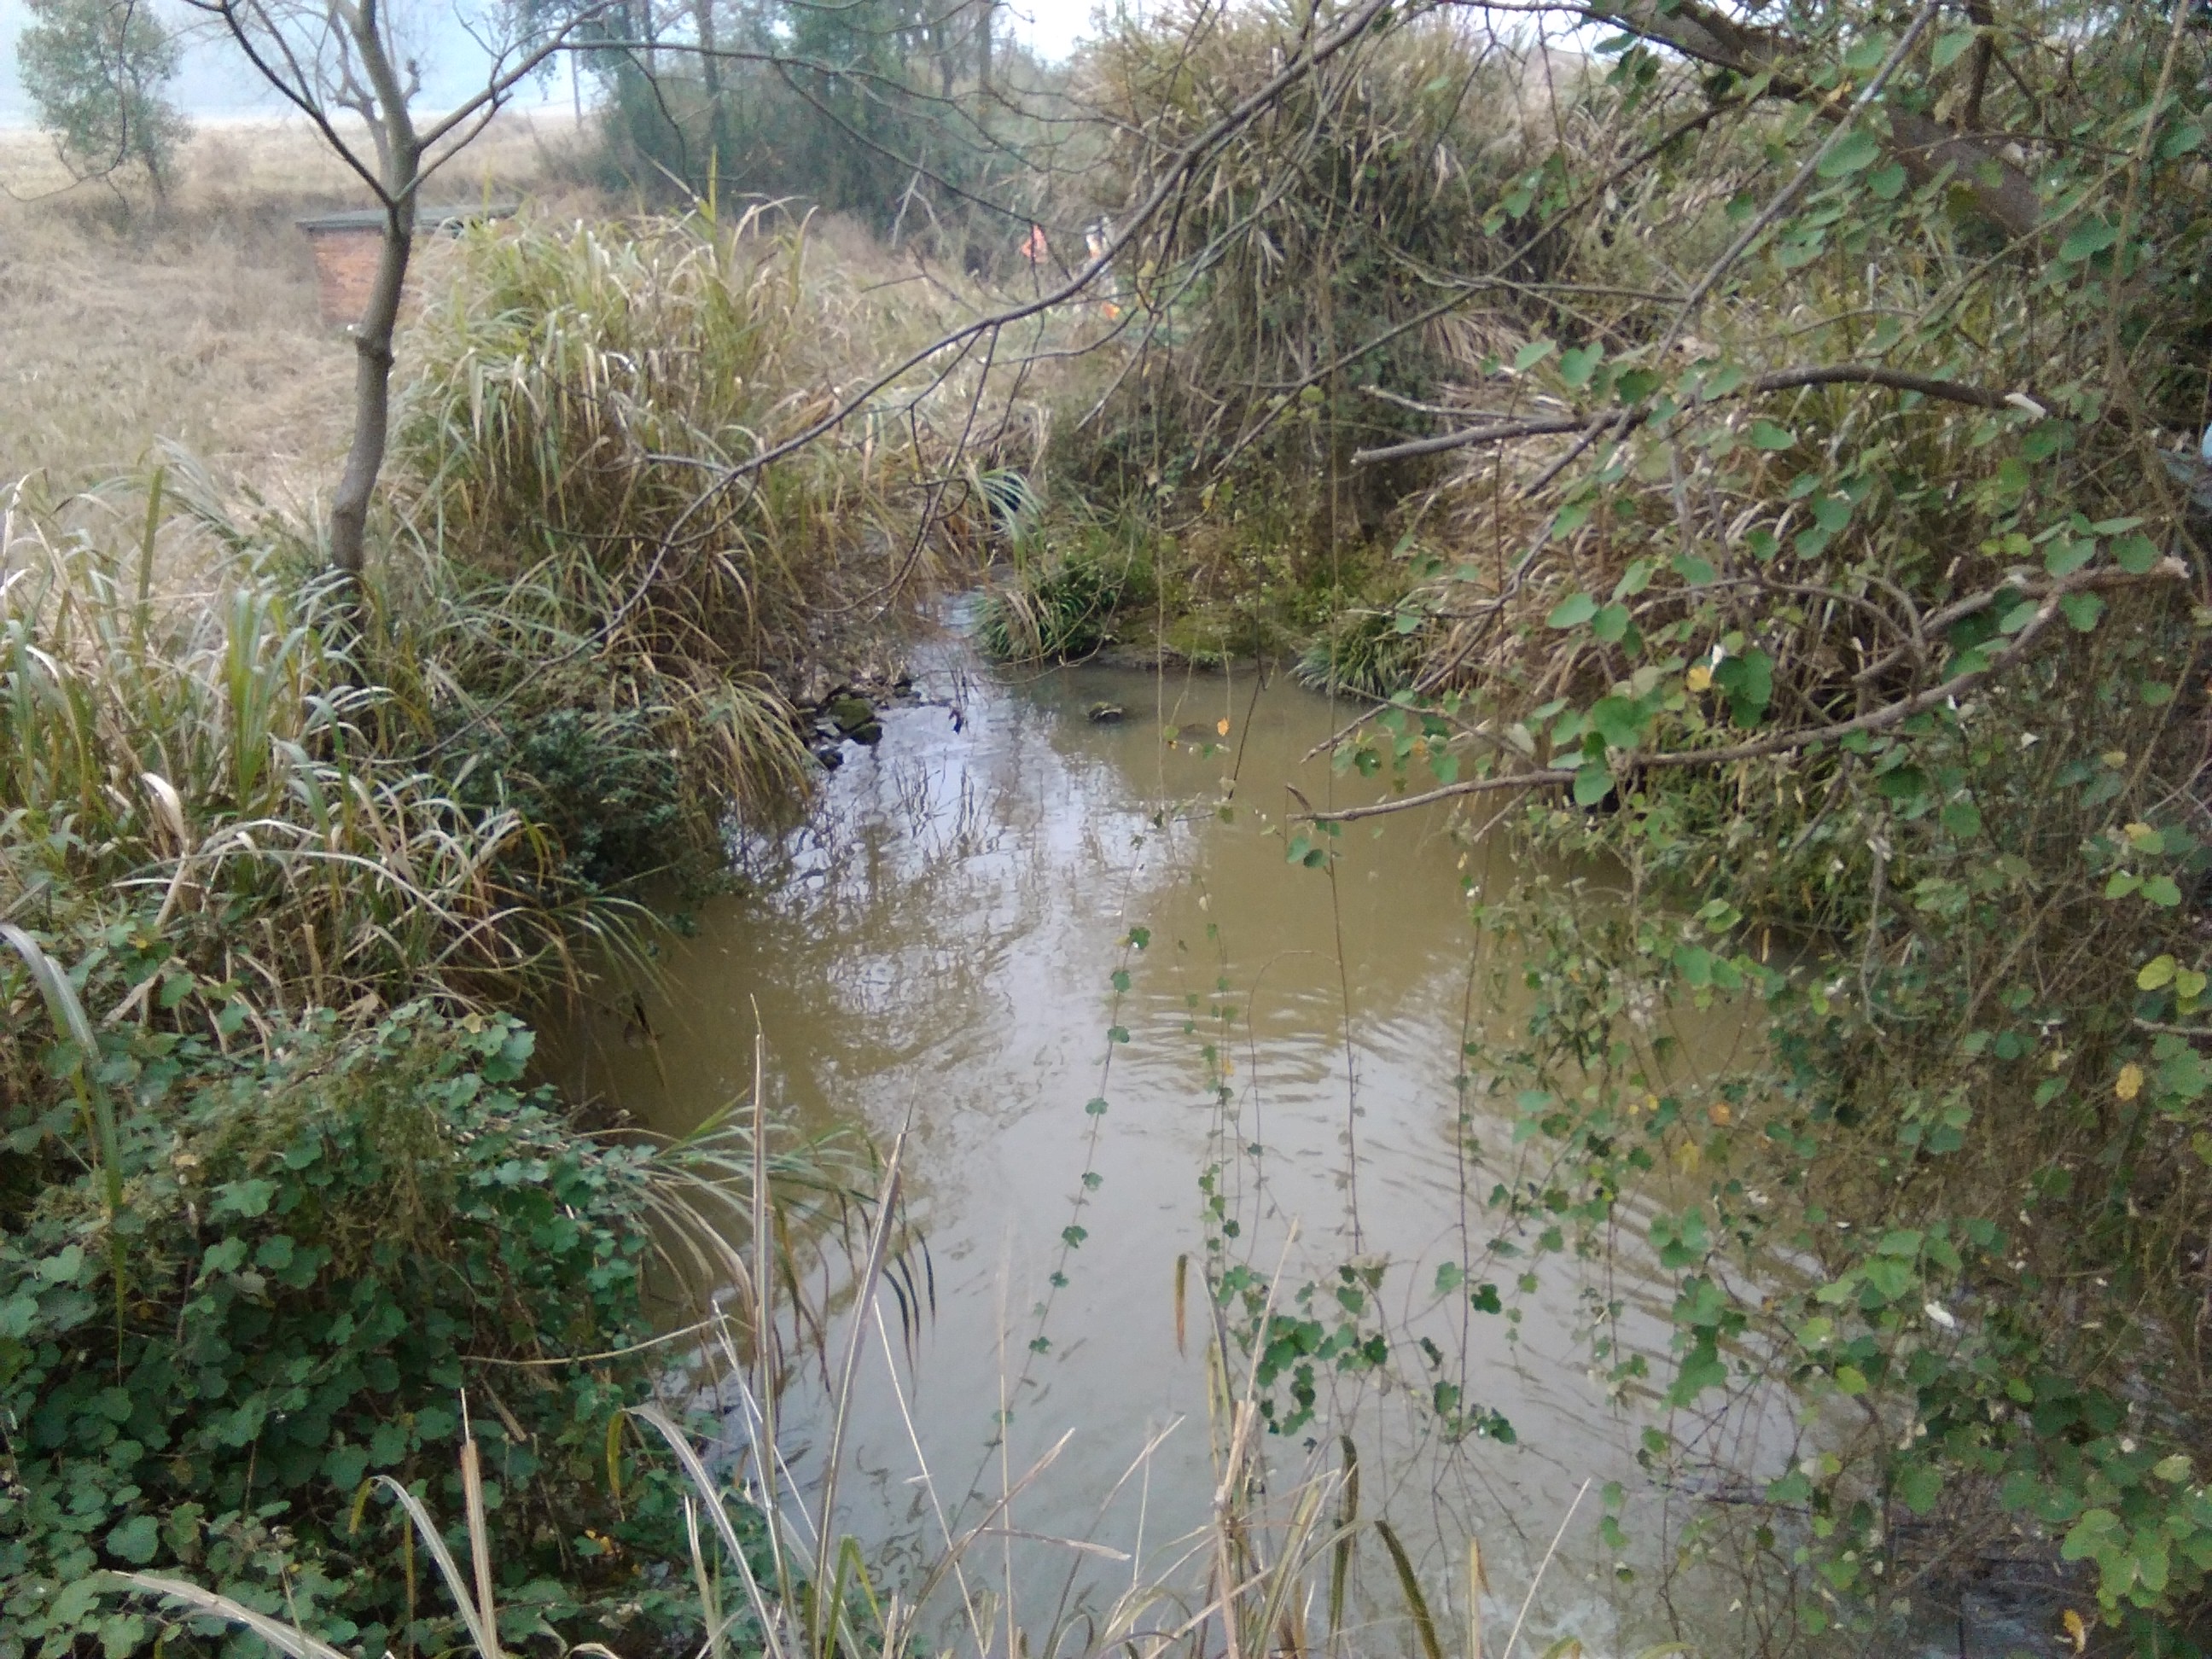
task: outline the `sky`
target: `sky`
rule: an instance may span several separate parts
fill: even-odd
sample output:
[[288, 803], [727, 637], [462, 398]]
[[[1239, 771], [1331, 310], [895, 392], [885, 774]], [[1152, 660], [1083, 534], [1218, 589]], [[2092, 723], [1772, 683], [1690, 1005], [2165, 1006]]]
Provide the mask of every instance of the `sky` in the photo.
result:
[[[278, 113], [281, 106], [228, 42], [196, 37], [189, 40], [173, 94], [189, 116], [203, 118]], [[485, 54], [460, 21], [459, 7], [432, 0], [416, 0], [411, 9], [423, 33], [422, 60], [429, 68], [420, 106], [427, 109], [449, 106], [481, 82]], [[1088, 25], [1093, 0], [1008, 0], [1002, 15], [1040, 56], [1063, 58]], [[33, 118], [15, 74], [15, 41], [29, 16], [24, 0], [0, 0], [0, 126], [30, 125]], [[551, 102], [566, 104], [568, 96], [565, 76], [532, 94]]]

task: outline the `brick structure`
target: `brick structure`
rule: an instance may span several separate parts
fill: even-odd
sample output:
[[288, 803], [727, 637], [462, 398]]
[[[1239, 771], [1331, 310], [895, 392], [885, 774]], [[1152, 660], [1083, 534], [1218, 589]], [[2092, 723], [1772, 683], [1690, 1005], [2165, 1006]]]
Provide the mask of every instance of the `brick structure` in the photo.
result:
[[[373, 289], [386, 220], [382, 210], [373, 209], [317, 216], [295, 222], [308, 237], [317, 270], [320, 317], [325, 324], [352, 325], [363, 316]], [[499, 206], [422, 208], [416, 210], [417, 234], [456, 234], [464, 225], [509, 216], [516, 210], [511, 204]]]

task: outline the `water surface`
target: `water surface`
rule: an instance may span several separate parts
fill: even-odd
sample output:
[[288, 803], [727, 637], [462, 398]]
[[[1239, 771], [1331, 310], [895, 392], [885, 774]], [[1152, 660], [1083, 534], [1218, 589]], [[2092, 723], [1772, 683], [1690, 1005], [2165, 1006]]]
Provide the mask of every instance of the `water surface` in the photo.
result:
[[[1358, 708], [1253, 675], [1151, 674], [1091, 667], [996, 676], [949, 644], [917, 672], [918, 703], [887, 709], [880, 748], [848, 747], [806, 830], [776, 848], [751, 848], [760, 890], [708, 902], [640, 1011], [612, 997], [557, 1046], [567, 1085], [615, 1099], [659, 1128], [679, 1133], [751, 1086], [757, 1019], [770, 1097], [812, 1125], [860, 1120], [883, 1140], [908, 1127], [914, 1199], [933, 1262], [936, 1310], [900, 1369], [904, 1413], [879, 1358], [863, 1366], [840, 1519], [890, 1560], [920, 1564], [942, 1540], [909, 1438], [908, 1412], [953, 1522], [1072, 1430], [1055, 1462], [1015, 1503], [1011, 1528], [1146, 1553], [1203, 1521], [1212, 1489], [1204, 1383], [1207, 1243], [1294, 1285], [1347, 1262], [1384, 1266], [1384, 1305], [1468, 1364], [1469, 1400], [1508, 1418], [1518, 1440], [1440, 1448], [1428, 1418], [1368, 1388], [1334, 1400], [1268, 1455], [1288, 1475], [1357, 1439], [1367, 1510], [1390, 1514], [1445, 1602], [1455, 1606], [1467, 1539], [1480, 1539], [1503, 1620], [1580, 1493], [1568, 1547], [1549, 1571], [1531, 1628], [1577, 1633], [1598, 1651], [1652, 1632], [1595, 1533], [1605, 1482], [1638, 1483], [1638, 1415], [1613, 1405], [1588, 1373], [1586, 1285], [1553, 1272], [1514, 1326], [1434, 1296], [1436, 1267], [1487, 1233], [1480, 1205], [1497, 1173], [1472, 1162], [1461, 1135], [1462, 1042], [1495, 1012], [1466, 913], [1469, 893], [1516, 879], [1504, 839], [1472, 842], [1438, 809], [1346, 826], [1333, 872], [1285, 861], [1292, 787], [1317, 805], [1376, 798], [1386, 787], [1306, 757]], [[1025, 1538], [1008, 1545], [1021, 1592], [1046, 1595], [1073, 1561], [1087, 1575], [1135, 1571]], [[1630, 1300], [1629, 1338], [1663, 1346], [1666, 1328], [1633, 1273], [1600, 1288]], [[1360, 1569], [1371, 1599], [1395, 1597], [1388, 1563], [1369, 1550]], [[801, 1470], [809, 1448], [810, 1406], [794, 1399]], [[1476, 1141], [1505, 1152], [1504, 1124], [1477, 1121]], [[1209, 1226], [1200, 1182], [1209, 1171], [1224, 1205]], [[1773, 1456], [1747, 1444], [1728, 1451], [1747, 1470]], [[1732, 1040], [1727, 1024], [1692, 1036], [1709, 1051]], [[1147, 1440], [1180, 1423], [1133, 1476]], [[1177, 1331], [1178, 1261], [1191, 1275]]]

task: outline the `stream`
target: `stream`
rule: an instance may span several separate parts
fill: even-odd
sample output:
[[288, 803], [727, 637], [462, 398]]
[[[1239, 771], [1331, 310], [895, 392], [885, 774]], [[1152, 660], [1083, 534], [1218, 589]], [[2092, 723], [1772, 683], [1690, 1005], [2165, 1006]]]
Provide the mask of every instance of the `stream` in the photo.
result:
[[[1224, 1199], [1214, 1241], [1289, 1287], [1348, 1263], [1389, 1264], [1377, 1295], [1390, 1316], [1468, 1356], [1468, 1401], [1503, 1414], [1515, 1437], [1441, 1444], [1431, 1416], [1376, 1386], [1322, 1393], [1314, 1422], [1267, 1443], [1271, 1468], [1291, 1475], [1334, 1464], [1341, 1434], [1359, 1443], [1364, 1513], [1389, 1515], [1444, 1616], [1464, 1620], [1467, 1541], [1482, 1545], [1487, 1631], [1510, 1627], [1545, 1559], [1522, 1652], [1573, 1635], [1592, 1653], [1632, 1651], [1668, 1637], [1649, 1585], [1667, 1529], [1636, 1459], [1645, 1410], [1614, 1405], [1591, 1376], [1583, 1286], [1556, 1261], [1513, 1324], [1435, 1295], [1437, 1264], [1459, 1260], [1462, 1231], [1486, 1237], [1481, 1202], [1495, 1176], [1463, 1160], [1457, 1123], [1462, 1043], [1481, 1016], [1468, 895], [1519, 878], [1504, 838], [1470, 842], [1437, 808], [1346, 826], [1334, 875], [1285, 860], [1288, 784], [1317, 804], [1379, 799], [1387, 786], [1304, 757], [1358, 710], [1279, 678], [1079, 667], [1025, 675], [984, 669], [951, 637], [914, 662], [917, 702], [884, 708], [880, 746], [848, 745], [803, 830], [743, 852], [757, 888], [703, 903], [689, 937], [670, 941], [660, 988], [587, 1006], [549, 1047], [565, 1089], [617, 1102], [659, 1130], [680, 1133], [751, 1087], [758, 1018], [769, 1097], [809, 1126], [860, 1121], [884, 1145], [906, 1127], [909, 1195], [933, 1269], [934, 1309], [890, 1367], [879, 1349], [860, 1368], [837, 1516], [880, 1559], [916, 1572], [943, 1547], [942, 1525], [994, 1518], [991, 1568], [1036, 1622], [1163, 1562], [1208, 1513], [1213, 1480], [1206, 1408], [1206, 1174]], [[1731, 1425], [1714, 1462], [1759, 1479], [1790, 1455], [1786, 1411]], [[1620, 1261], [1609, 1287], [1629, 1305], [1622, 1334], [1665, 1363], [1665, 1304]], [[819, 1389], [794, 1389], [784, 1436], [802, 1479], [820, 1478]], [[1389, 1560], [1363, 1545], [1354, 1591], [1376, 1615], [1403, 1612]], [[1633, 1542], [1608, 1549], [1598, 1534], [1607, 1482], [1626, 1487]], [[1002, 1516], [987, 1517], [989, 1499], [1066, 1436], [1066, 1443]], [[1724, 1060], [1738, 1026], [1716, 1016], [1685, 1045]], [[1477, 1139], [1503, 1145], [1506, 1126], [1476, 1123]]]

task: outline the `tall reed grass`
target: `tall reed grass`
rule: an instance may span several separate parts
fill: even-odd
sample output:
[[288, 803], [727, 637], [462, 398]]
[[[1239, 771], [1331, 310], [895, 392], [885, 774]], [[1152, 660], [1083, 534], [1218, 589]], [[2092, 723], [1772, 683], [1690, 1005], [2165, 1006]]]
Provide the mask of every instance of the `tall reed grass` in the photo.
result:
[[946, 574], [934, 469], [955, 447], [934, 435], [921, 389], [759, 473], [730, 483], [728, 472], [819, 416], [854, 363], [890, 353], [913, 325], [812, 246], [804, 224], [777, 230], [763, 208], [726, 222], [704, 206], [685, 217], [614, 227], [532, 221], [465, 238], [444, 299], [427, 309], [404, 344], [419, 369], [397, 421], [392, 604], [416, 629], [441, 743], [516, 775], [535, 815], [559, 828], [593, 794], [619, 809], [568, 834], [580, 875], [604, 884], [663, 862], [681, 846], [711, 848], [729, 808], [766, 812], [805, 793], [810, 765], [789, 705], [821, 668], [893, 657], [897, 630]]
[[[618, 905], [547, 892], [559, 848], [511, 805], [467, 805], [421, 752], [419, 713], [368, 672], [327, 580], [299, 578], [299, 550], [183, 508], [160, 474], [143, 500], [89, 496], [45, 511], [20, 497], [0, 512], [0, 915], [52, 939], [96, 939], [119, 927], [151, 957], [125, 1017], [145, 1014], [165, 973], [226, 988], [224, 1001], [263, 1012], [389, 1005], [428, 990], [465, 1000], [566, 968], [579, 933], [611, 937], [628, 924]], [[157, 592], [157, 568], [195, 565], [194, 590]], [[11, 1046], [0, 1067], [20, 1068], [27, 1056]]]

